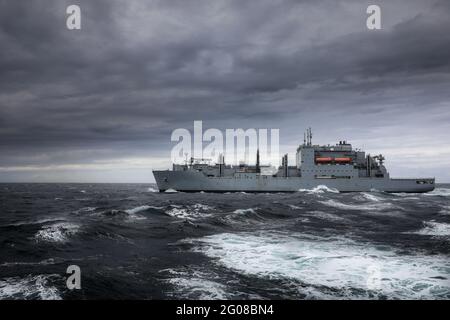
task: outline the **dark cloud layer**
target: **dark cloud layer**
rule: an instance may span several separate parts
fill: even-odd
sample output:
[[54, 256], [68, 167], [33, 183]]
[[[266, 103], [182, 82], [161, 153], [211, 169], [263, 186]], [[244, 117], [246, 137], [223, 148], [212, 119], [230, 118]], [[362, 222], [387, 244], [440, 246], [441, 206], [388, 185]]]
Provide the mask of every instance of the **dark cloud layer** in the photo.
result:
[[76, 2], [51, 0], [27, 1], [0, 0], [0, 181], [73, 181], [76, 174], [76, 181], [140, 181], [151, 179], [150, 168], [167, 166], [171, 146], [170, 133], [175, 128], [192, 126], [194, 120], [203, 120], [206, 127], [230, 128], [239, 127], [269, 127], [281, 129], [282, 151], [292, 151], [301, 138], [304, 126], [314, 126], [318, 142], [329, 143], [345, 138], [370, 151], [387, 153], [393, 173], [409, 175], [431, 175], [449, 181], [450, 146], [447, 139], [447, 128], [450, 118], [450, 6], [448, 1], [376, 1], [382, 8], [382, 30], [370, 31], [365, 27], [366, 7], [374, 1], [239, 1], [235, 0], [95, 1], [77, 1], [82, 11], [82, 31], [70, 31], [65, 28], [66, 7]]

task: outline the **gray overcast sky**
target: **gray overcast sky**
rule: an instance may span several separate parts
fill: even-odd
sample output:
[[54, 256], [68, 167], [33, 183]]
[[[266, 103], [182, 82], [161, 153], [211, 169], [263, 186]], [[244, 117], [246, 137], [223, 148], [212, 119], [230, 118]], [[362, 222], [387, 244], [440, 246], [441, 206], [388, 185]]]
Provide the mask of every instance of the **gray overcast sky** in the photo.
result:
[[[204, 128], [280, 128], [281, 152], [295, 153], [296, 145], [302, 141], [304, 127], [313, 126], [315, 143], [332, 143], [345, 139], [371, 153], [384, 153], [392, 176], [436, 176], [439, 182], [450, 181], [450, 146], [449, 139], [450, 105], [450, 1], [396, 0], [347, 1], [297, 0], [164, 0], [160, 1], [126, 0], [66, 1], [56, 0], [28, 1], [0, 0], [0, 181], [54, 182], [154, 182], [150, 169], [170, 167], [171, 133], [175, 128], [192, 128], [194, 120], [203, 120]], [[366, 28], [366, 9], [369, 4], [379, 4], [382, 11], [382, 30], [371, 31]], [[66, 7], [71, 4], [81, 5], [82, 31], [69, 31], [66, 27]]]

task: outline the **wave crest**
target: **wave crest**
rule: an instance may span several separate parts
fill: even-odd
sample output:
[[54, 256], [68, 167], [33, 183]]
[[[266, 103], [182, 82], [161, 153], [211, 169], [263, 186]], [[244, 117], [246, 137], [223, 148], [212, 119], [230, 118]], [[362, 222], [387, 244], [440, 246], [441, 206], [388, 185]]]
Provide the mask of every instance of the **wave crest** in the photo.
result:
[[392, 204], [388, 202], [382, 202], [358, 204], [347, 204], [331, 199], [323, 201], [318, 201], [321, 203], [327, 206], [332, 207], [339, 209], [348, 210], [371, 211], [381, 211], [383, 210], [395, 208], [396, 207]]
[[62, 299], [58, 290], [56, 287], [49, 285], [49, 280], [52, 278], [59, 278], [59, 275], [39, 275], [35, 276], [28, 276], [24, 278], [14, 277], [7, 278], [0, 280], [0, 299], [30, 299], [53, 300], [60, 300]]
[[192, 240], [193, 250], [202, 253], [228, 268], [245, 274], [272, 279], [292, 279], [301, 283], [302, 290], [312, 298], [337, 297], [355, 299], [368, 298], [373, 296], [406, 299], [421, 299], [450, 298], [450, 285], [448, 281], [450, 262], [446, 257], [440, 256], [407, 255], [399, 254], [389, 247], [382, 248], [344, 238], [326, 238], [315, 236], [260, 232], [261, 233], [218, 234]]
[[200, 203], [196, 203], [196, 204], [183, 207], [178, 205], [171, 205], [172, 209], [166, 211], [165, 213], [170, 216], [177, 218], [189, 220], [196, 220], [206, 218], [211, 216], [211, 213], [207, 212], [214, 210], [214, 207], [206, 205]]
[[430, 192], [424, 193], [425, 196], [435, 196], [450, 197], [450, 189], [448, 188], [435, 188], [434, 190]]
[[432, 221], [427, 221], [429, 222], [424, 222], [424, 228], [416, 232], [413, 233], [423, 235], [428, 235], [442, 237], [446, 237], [450, 236], [450, 224]]
[[333, 188], [329, 188], [328, 186], [324, 185], [320, 185], [312, 189], [299, 189], [298, 192], [305, 192], [313, 194], [329, 192], [332, 193], [339, 193], [339, 191], [337, 189]]
[[62, 222], [47, 226], [45, 226], [35, 234], [35, 238], [37, 241], [52, 242], [66, 242], [70, 236], [78, 232], [80, 227], [79, 225], [71, 223], [66, 222]]

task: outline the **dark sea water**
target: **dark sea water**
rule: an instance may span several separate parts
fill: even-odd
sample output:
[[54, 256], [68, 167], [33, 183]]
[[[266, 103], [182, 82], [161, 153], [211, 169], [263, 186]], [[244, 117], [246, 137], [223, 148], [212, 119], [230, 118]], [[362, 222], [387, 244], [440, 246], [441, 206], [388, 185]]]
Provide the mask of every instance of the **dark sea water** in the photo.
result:
[[[132, 184], [0, 184], [0, 299], [7, 299], [217, 299], [450, 299], [450, 185], [441, 185], [429, 194], [337, 193], [322, 188], [289, 194], [203, 193], [157, 193], [154, 185]], [[81, 290], [70, 291], [66, 287], [66, 268], [73, 263], [81, 268]]]

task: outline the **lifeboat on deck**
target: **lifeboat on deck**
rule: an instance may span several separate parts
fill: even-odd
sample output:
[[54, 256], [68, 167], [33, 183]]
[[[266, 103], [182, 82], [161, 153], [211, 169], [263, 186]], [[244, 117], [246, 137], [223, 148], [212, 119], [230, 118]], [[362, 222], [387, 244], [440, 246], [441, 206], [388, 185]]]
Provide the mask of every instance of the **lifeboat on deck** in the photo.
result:
[[353, 160], [349, 157], [340, 157], [338, 158], [334, 158], [334, 161], [338, 163], [349, 163]]
[[333, 158], [329, 157], [316, 157], [315, 160], [317, 163], [328, 163], [332, 162]]

